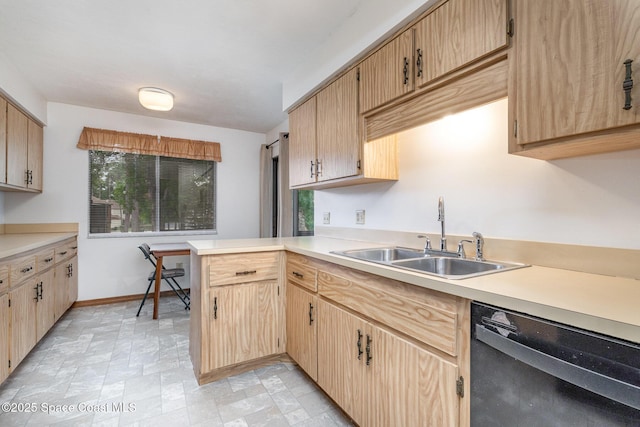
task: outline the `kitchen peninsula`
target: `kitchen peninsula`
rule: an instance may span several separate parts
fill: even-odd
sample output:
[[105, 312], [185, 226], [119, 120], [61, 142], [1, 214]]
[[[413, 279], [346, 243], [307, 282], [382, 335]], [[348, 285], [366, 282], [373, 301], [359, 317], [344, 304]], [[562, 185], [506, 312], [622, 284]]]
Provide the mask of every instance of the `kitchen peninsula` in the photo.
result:
[[[353, 363], [371, 367], [381, 384], [399, 394], [397, 406], [382, 408], [376, 416], [402, 422], [402, 411], [420, 411], [424, 397], [412, 399], [411, 393], [432, 393], [427, 398], [434, 403], [422, 416], [438, 417], [435, 421], [464, 425], [468, 416], [468, 401], [461, 397], [468, 394], [469, 351], [469, 304], [471, 300], [481, 301], [635, 342], [640, 342], [640, 315], [635, 306], [640, 297], [640, 288], [636, 279], [581, 272], [535, 265], [525, 268], [461, 280], [449, 280], [338, 256], [330, 252], [384, 246], [388, 243], [315, 236], [294, 238], [227, 240], [190, 242], [192, 271], [191, 356], [198, 381], [204, 383], [223, 375], [270, 363], [289, 354], [300, 364], [293, 352], [301, 351], [304, 360], [311, 356], [310, 367], [301, 366], [351, 417], [366, 424], [367, 414], [359, 413], [358, 396], [351, 396], [347, 384], [332, 377], [330, 373], [341, 367], [348, 370], [335, 375], [368, 382], [366, 368], [346, 365], [334, 359], [344, 350]], [[291, 324], [289, 317], [296, 309], [305, 310], [300, 317], [312, 330], [306, 331]], [[408, 369], [392, 371], [376, 362], [394, 357]], [[426, 372], [415, 375], [412, 369], [429, 369], [429, 381], [438, 381], [439, 386], [430, 388], [420, 382]], [[313, 349], [300, 348], [298, 339], [308, 339]], [[234, 358], [223, 360], [215, 355], [222, 350]], [[225, 313], [225, 305], [230, 301], [236, 312]], [[349, 336], [338, 336], [342, 330]], [[342, 345], [353, 345], [345, 350]]]

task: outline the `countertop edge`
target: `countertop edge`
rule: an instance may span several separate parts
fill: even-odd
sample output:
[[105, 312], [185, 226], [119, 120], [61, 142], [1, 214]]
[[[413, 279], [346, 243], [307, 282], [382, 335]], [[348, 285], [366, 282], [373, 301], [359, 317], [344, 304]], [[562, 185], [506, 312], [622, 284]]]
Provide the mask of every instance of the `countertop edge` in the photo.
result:
[[77, 237], [77, 233], [73, 232], [65, 232], [63, 233], [44, 233], [22, 234], [8, 234], [0, 235], [0, 243], [2, 243], [2, 249], [0, 249], [0, 262], [23, 253], [38, 249], [42, 247], [61, 242], [70, 238]]

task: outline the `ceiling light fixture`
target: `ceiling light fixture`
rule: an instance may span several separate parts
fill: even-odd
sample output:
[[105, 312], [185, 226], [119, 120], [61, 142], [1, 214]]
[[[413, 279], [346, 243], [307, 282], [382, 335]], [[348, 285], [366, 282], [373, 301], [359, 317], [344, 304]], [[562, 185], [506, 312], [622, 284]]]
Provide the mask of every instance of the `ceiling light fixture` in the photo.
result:
[[142, 106], [147, 109], [157, 111], [169, 111], [173, 108], [174, 96], [169, 92], [160, 88], [150, 87], [144, 87], [139, 89], [139, 101]]

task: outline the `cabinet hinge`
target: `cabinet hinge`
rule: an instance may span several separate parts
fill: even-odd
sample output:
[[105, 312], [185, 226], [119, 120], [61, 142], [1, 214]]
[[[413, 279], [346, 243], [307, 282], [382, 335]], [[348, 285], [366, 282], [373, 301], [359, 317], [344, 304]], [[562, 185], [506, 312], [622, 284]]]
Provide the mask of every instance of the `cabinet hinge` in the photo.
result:
[[357, 169], [360, 170], [361, 168], [361, 160], [358, 160], [357, 163]]
[[508, 21], [507, 26], [507, 34], [509, 37], [513, 37], [514, 35], [514, 19], [512, 18]]
[[456, 393], [460, 398], [464, 397], [464, 379], [461, 375], [456, 381]]
[[518, 124], [517, 120], [514, 120], [513, 131], [513, 135], [516, 139], [518, 136]]

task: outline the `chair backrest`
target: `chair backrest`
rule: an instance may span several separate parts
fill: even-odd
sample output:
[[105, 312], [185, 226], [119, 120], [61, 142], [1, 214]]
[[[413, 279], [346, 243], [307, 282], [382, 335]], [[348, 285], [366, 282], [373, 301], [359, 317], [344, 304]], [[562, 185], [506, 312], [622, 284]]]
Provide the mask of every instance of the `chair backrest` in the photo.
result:
[[144, 254], [145, 258], [149, 260], [155, 268], [156, 264], [153, 259], [150, 249], [149, 245], [145, 243], [140, 244], [138, 247], [142, 252]]

